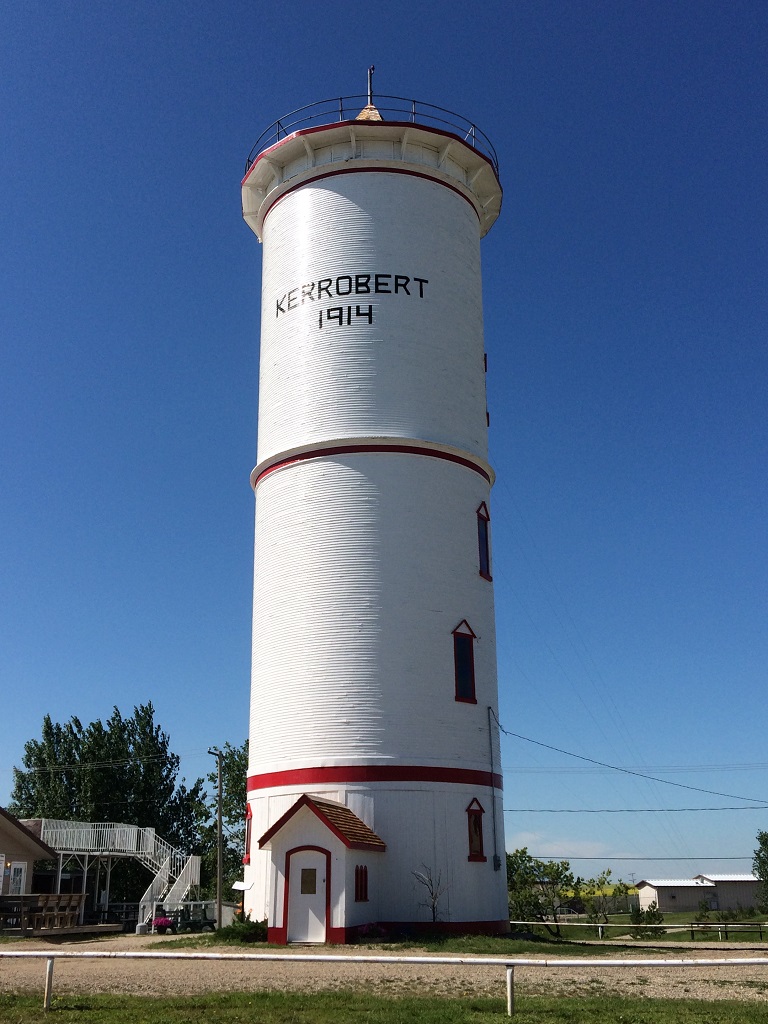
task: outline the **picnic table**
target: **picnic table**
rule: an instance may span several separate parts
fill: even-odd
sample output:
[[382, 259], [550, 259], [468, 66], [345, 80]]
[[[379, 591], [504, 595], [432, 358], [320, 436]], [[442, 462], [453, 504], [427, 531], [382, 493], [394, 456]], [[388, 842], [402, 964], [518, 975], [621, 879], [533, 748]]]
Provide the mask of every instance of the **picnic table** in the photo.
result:
[[74, 927], [78, 924], [86, 897], [86, 893], [43, 894], [0, 895], [0, 933], [10, 930], [19, 931], [24, 935], [31, 932], [55, 930]]

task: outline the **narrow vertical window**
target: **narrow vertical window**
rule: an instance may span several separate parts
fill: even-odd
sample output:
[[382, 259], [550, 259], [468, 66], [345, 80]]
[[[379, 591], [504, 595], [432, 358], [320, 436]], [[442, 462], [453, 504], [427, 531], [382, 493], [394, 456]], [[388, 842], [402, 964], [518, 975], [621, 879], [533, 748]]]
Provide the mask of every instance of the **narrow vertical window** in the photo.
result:
[[468, 861], [485, 862], [483, 845], [483, 819], [484, 809], [475, 797], [466, 809], [468, 829]]
[[462, 621], [453, 631], [454, 651], [455, 685], [455, 697], [456, 701], [471, 703], [476, 703], [475, 688], [474, 646], [476, 636], [466, 621]]
[[252, 811], [249, 803], [246, 804], [245, 823], [245, 847], [243, 859], [244, 864], [250, 864], [251, 833], [252, 819]]
[[477, 521], [478, 544], [479, 574], [485, 579], [492, 580], [490, 569], [490, 545], [489, 528], [490, 516], [485, 502], [482, 502], [476, 511]]
[[355, 868], [355, 902], [368, 902], [368, 869], [366, 865], [357, 865]]

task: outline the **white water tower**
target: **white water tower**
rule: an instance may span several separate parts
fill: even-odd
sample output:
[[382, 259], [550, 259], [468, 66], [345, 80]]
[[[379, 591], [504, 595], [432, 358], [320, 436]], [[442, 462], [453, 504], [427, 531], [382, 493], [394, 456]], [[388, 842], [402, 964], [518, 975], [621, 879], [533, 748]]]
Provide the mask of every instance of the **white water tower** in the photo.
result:
[[439, 107], [371, 95], [312, 105], [276, 123], [255, 146], [242, 186], [244, 219], [264, 244], [257, 465], [253, 472], [256, 518], [245, 908], [253, 919], [268, 918], [271, 941], [343, 941], [367, 925], [494, 932], [508, 931], [489, 512], [493, 472], [489, 465], [479, 242], [498, 217], [502, 195], [493, 147], [473, 125]]

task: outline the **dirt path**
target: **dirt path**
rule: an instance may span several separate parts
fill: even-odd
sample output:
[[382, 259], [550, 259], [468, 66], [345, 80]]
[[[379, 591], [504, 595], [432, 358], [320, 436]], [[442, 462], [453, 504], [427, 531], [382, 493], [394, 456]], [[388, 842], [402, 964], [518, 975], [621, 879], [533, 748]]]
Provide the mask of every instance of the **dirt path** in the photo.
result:
[[[292, 990], [360, 990], [382, 994], [484, 995], [505, 998], [505, 970], [500, 966], [424, 965], [251, 961], [89, 959], [76, 961], [59, 959], [54, 967], [54, 992], [104, 992], [149, 995], [185, 995], [215, 991]], [[517, 993], [577, 995], [604, 994], [705, 999], [733, 999], [768, 1002], [768, 966], [643, 968], [639, 967], [516, 968], [515, 977]], [[177, 949], [171, 937], [119, 935], [90, 940], [52, 942], [39, 940], [0, 944], [0, 954], [14, 950], [62, 952], [241, 952], [232, 946]], [[0, 958], [0, 1002], [4, 994], [23, 991], [43, 993], [46, 960]], [[743, 945], [734, 948], [661, 950], [627, 949], [621, 958], [674, 959], [740, 958], [761, 956], [761, 950], [745, 949]], [[330, 953], [344, 956], [387, 955], [387, 950], [368, 947], [290, 947], [289, 953]], [[413, 949], [406, 955], [427, 956], [432, 954]], [[244, 953], [259, 952], [257, 947], [241, 947]], [[604, 959], [617, 958], [615, 952]]]

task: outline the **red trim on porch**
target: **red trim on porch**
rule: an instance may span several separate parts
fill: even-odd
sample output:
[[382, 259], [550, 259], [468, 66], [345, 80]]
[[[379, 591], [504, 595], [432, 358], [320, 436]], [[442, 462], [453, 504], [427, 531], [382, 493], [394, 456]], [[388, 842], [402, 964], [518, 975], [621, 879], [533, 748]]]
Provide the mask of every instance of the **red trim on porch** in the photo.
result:
[[[294, 853], [309, 851], [319, 852], [325, 856], [326, 864], [326, 900], [325, 935], [324, 942], [332, 941], [328, 934], [339, 929], [330, 929], [331, 911], [331, 854], [329, 850], [315, 845], [302, 845], [286, 851], [285, 862], [284, 897], [282, 928], [268, 928], [268, 941], [280, 944], [288, 944], [288, 920], [290, 885], [290, 859]], [[282, 938], [272, 937], [280, 934]]]
[[[263, 848], [302, 807], [307, 807], [347, 848], [382, 852], [386, 851], [386, 844], [360, 819], [346, 806], [304, 794], [258, 839], [258, 847]], [[334, 816], [339, 823], [333, 821]], [[347, 831], [343, 831], [346, 824]]]

